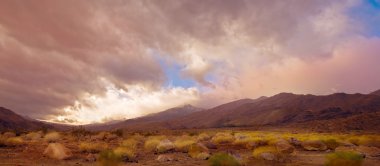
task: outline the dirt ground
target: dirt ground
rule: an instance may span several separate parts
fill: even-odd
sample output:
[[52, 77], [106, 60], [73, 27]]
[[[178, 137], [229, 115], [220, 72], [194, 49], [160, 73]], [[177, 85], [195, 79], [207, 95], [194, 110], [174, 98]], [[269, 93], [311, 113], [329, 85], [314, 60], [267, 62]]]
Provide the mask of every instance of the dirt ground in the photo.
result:
[[[74, 144], [66, 143], [65, 144], [73, 153], [73, 157], [66, 160], [57, 160], [48, 158], [43, 155], [43, 150], [47, 147], [48, 143], [32, 143], [27, 145], [18, 147], [6, 147], [0, 148], [0, 165], [35, 166], [33, 165], [44, 166], [48, 166], [52, 165], [57, 166], [79, 166], [96, 165], [96, 162], [89, 162], [85, 160], [87, 154], [78, 151]], [[329, 152], [307, 151], [299, 150], [297, 149], [292, 155], [287, 162], [283, 163], [259, 160], [249, 157], [247, 165], [264, 166], [280, 165], [303, 166], [307, 165], [314, 166], [319, 166], [324, 165], [325, 161], [324, 155]], [[127, 162], [123, 165], [138, 166], [146, 166], [150, 165], [155, 166], [163, 166], [167, 165], [180, 166], [187, 166], [208, 165], [208, 160], [200, 160], [189, 157], [187, 153], [175, 152], [169, 154], [174, 158], [174, 161], [161, 162], [155, 161], [159, 154], [140, 152], [137, 157], [138, 162]], [[237, 153], [243, 156], [251, 156], [251, 151], [243, 149], [229, 148], [227, 151], [225, 147], [220, 147], [220, 148], [211, 150], [211, 153], [226, 151]], [[363, 164], [365, 166], [376, 166], [380, 162], [380, 158], [374, 158], [366, 157]]]
[[[26, 141], [25, 145], [9, 147], [0, 147], [0, 165], [35, 166], [33, 165], [44, 166], [78, 166], [97, 165], [97, 161], [87, 161], [86, 158], [89, 153], [80, 151], [78, 147], [80, 141], [75, 141], [64, 139], [57, 141], [57, 142], [62, 144], [71, 151], [72, 155], [69, 159], [59, 160], [49, 158], [43, 154], [49, 143], [43, 140], [37, 141]], [[286, 161], [280, 162], [260, 160], [252, 157], [252, 150], [248, 150], [247, 148], [225, 144], [227, 145], [217, 145], [215, 149], [209, 149], [211, 154], [211, 155], [220, 152], [225, 152], [231, 154], [236, 154], [245, 160], [246, 165], [251, 166], [271, 166], [275, 165], [284, 166], [322, 166], [325, 162], [325, 155], [332, 151], [306, 151], [299, 147], [288, 157]], [[163, 154], [168, 155], [174, 160], [162, 162], [156, 160], [159, 155], [153, 152], [146, 151], [141, 143], [137, 148], [137, 157], [136, 162], [124, 162], [123, 165], [140, 166], [188, 166], [209, 165], [209, 161], [205, 160], [191, 158], [187, 153], [173, 151]], [[380, 162], [380, 155], [378, 156], [366, 156], [363, 163], [363, 166], [377, 166]], [[124, 138], [120, 138], [111, 141], [107, 141], [107, 144], [112, 148], [116, 147]]]

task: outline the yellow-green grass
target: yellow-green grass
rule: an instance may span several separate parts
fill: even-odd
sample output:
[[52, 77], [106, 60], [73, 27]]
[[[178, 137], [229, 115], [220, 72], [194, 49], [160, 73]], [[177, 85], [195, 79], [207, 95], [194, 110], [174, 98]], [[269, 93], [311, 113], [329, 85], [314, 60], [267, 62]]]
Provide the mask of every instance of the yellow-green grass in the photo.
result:
[[146, 150], [151, 151], [155, 150], [161, 141], [167, 137], [164, 136], [152, 136], [148, 137], [144, 144], [145, 151]]
[[177, 151], [186, 152], [188, 152], [189, 148], [192, 144], [196, 143], [196, 142], [193, 138], [189, 137], [180, 137], [176, 139], [174, 143], [175, 146]]
[[218, 133], [214, 136], [213, 137], [211, 141], [216, 144], [225, 144], [232, 143], [235, 139], [235, 138], [231, 133], [225, 132], [220, 132]]
[[218, 153], [213, 155], [212, 155], [208, 161], [210, 166], [239, 166], [240, 164], [238, 160], [236, 160], [236, 158], [228, 154], [224, 153]]
[[363, 156], [357, 153], [353, 152], [337, 152], [333, 153], [326, 155], [326, 161], [325, 165], [328, 166], [358, 166], [362, 165], [364, 159]]
[[108, 149], [108, 144], [101, 142], [81, 142], [79, 145], [79, 147], [80, 151], [85, 152], [93, 153], [97, 153], [105, 150]]

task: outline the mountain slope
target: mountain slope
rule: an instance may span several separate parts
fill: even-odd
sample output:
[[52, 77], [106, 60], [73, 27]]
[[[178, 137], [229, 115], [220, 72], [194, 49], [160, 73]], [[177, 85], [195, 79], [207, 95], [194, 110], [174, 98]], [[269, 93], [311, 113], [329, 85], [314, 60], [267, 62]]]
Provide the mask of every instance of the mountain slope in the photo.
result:
[[[221, 127], [244, 126], [263, 126], [265, 125], [280, 126], [291, 124], [297, 124], [316, 121], [331, 121], [333, 124], [336, 119], [345, 119], [356, 116], [374, 113], [380, 111], [380, 96], [357, 94], [349, 94], [339, 93], [325, 96], [305, 95], [298, 95], [287, 93], [283, 93], [254, 102], [244, 104], [236, 108], [231, 108], [220, 106], [212, 109], [199, 112], [168, 122], [169, 126], [174, 129], [179, 128], [206, 128]], [[352, 123], [362, 123], [358, 122], [352, 121]]]
[[155, 126], [154, 124], [175, 119], [184, 116], [203, 110], [202, 108], [198, 108], [190, 105], [184, 105], [184, 106], [172, 108], [164, 111], [147, 115], [142, 117], [126, 120], [122, 122], [117, 123], [108, 125], [88, 126], [84, 126], [88, 129], [93, 130], [110, 130], [120, 128], [132, 128], [137, 129], [141, 128], [142, 129], [159, 127], [163, 125], [161, 125]]
[[31, 130], [40, 129], [46, 127], [48, 128], [52, 126], [50, 126], [34, 120], [30, 120], [23, 117], [6, 108], [0, 107], [0, 131], [11, 130]]
[[376, 95], [380, 96], [380, 89], [371, 93], [369, 94]]

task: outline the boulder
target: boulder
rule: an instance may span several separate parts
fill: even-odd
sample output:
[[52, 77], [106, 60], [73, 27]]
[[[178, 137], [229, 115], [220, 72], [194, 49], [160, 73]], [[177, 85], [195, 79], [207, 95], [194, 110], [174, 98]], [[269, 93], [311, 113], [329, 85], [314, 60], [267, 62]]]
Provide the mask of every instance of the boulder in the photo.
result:
[[301, 141], [300, 141], [297, 139], [292, 137], [289, 139], [289, 143], [293, 145], [294, 146], [301, 146]]
[[68, 149], [63, 145], [59, 143], [50, 143], [46, 149], [45, 150], [43, 154], [48, 157], [54, 159], [62, 160], [70, 158], [72, 155], [71, 151]]
[[174, 157], [171, 155], [166, 154], [162, 154], [158, 156], [156, 160], [160, 162], [174, 161]]
[[160, 142], [157, 146], [157, 152], [159, 153], [163, 153], [171, 151], [173, 151], [175, 148], [174, 142], [173, 144], [170, 140], [166, 139], [161, 141]]
[[205, 142], [204, 145], [209, 149], [217, 149], [217, 146], [211, 142]]
[[277, 156], [275, 154], [268, 152], [264, 152], [260, 154], [259, 157], [265, 160], [272, 161], [277, 160]]
[[210, 154], [207, 152], [202, 152], [198, 154], [194, 157], [195, 159], [206, 160], [210, 157]]
[[85, 159], [85, 161], [90, 162], [95, 162], [97, 158], [98, 157], [94, 154], [91, 153], [87, 155]]
[[380, 149], [376, 147], [361, 146], [357, 146], [359, 147], [356, 147], [356, 151], [360, 153], [366, 155], [364, 156], [375, 157], [380, 157]]
[[294, 147], [285, 140], [281, 140], [276, 143], [276, 147], [278, 151], [279, 152], [283, 154], [290, 154], [294, 151]]
[[312, 151], [323, 151], [327, 150], [327, 147], [322, 141], [318, 140], [307, 140], [309, 141], [305, 141], [301, 143], [301, 145], [305, 150]]

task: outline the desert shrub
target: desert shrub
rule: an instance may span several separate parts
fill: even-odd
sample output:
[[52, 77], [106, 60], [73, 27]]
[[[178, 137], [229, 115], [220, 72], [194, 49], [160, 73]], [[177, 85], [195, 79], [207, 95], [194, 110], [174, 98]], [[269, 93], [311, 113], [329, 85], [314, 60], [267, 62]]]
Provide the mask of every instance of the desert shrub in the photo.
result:
[[48, 142], [54, 142], [58, 141], [61, 137], [59, 133], [57, 132], [52, 132], [48, 133], [44, 136], [44, 140]]
[[111, 133], [118, 136], [118, 137], [122, 137], [124, 135], [124, 131], [122, 129], [118, 129], [111, 132]]
[[229, 133], [218, 133], [212, 138], [212, 142], [217, 144], [232, 143], [235, 139], [233, 135]]
[[353, 152], [336, 152], [334, 153], [333, 153], [326, 155], [326, 166], [358, 166], [362, 165], [363, 160], [364, 160], [363, 156], [357, 153]]
[[212, 166], [238, 166], [241, 164], [234, 157], [228, 154], [224, 153], [219, 153], [212, 155], [209, 160], [209, 165]]
[[42, 137], [41, 133], [37, 132], [31, 132], [27, 134], [26, 133], [25, 138], [28, 140], [32, 140], [33, 141], [40, 140]]
[[129, 161], [134, 161], [136, 157], [135, 149], [130, 148], [122, 146], [120, 146], [116, 148], [113, 151], [115, 154], [116, 155], [120, 157], [124, 160]]
[[178, 138], [174, 143], [175, 146], [178, 151], [184, 152], [188, 152], [189, 148], [192, 144], [196, 143], [197, 142], [192, 139], [188, 138]]
[[151, 136], [145, 141], [144, 146], [144, 148], [149, 151], [152, 151], [156, 149], [158, 145], [161, 141], [162, 140], [166, 138], [167, 137], [161, 136]]
[[0, 147], [3, 146], [8, 146], [10, 147], [15, 146], [19, 146], [24, 144], [24, 140], [20, 137], [10, 137], [12, 138], [1, 137], [0, 140]]
[[105, 151], [101, 151], [98, 158], [98, 165], [103, 166], [117, 166], [121, 164], [122, 163], [122, 159], [120, 155], [117, 155], [114, 151], [110, 150], [103, 150]]
[[200, 141], [206, 141], [210, 139], [212, 137], [208, 134], [206, 133], [202, 133], [198, 135], [197, 140]]
[[368, 135], [365, 135], [361, 136], [352, 136], [347, 140], [353, 144], [357, 145], [370, 146], [380, 147], [380, 138], [375, 136]]
[[87, 130], [82, 126], [80, 126], [76, 128], [72, 128], [71, 132], [71, 136], [72, 135], [77, 138], [80, 138], [85, 136], [90, 135], [93, 133]]
[[136, 149], [138, 143], [135, 139], [131, 138], [125, 140], [123, 140], [121, 144], [121, 146], [126, 147], [132, 149]]
[[209, 151], [207, 147], [200, 143], [196, 143], [191, 145], [190, 146], [188, 150], [188, 153], [190, 157], [200, 159], [205, 159], [209, 157]]
[[81, 142], [79, 145], [79, 147], [80, 151], [84, 152], [95, 153], [103, 151], [107, 149], [108, 147], [108, 145], [104, 143], [95, 143]]
[[260, 159], [261, 157], [260, 155], [263, 153], [271, 153], [277, 155], [279, 154], [276, 148], [277, 147], [271, 146], [260, 146], [262, 147], [255, 148], [253, 152], [253, 157]]

